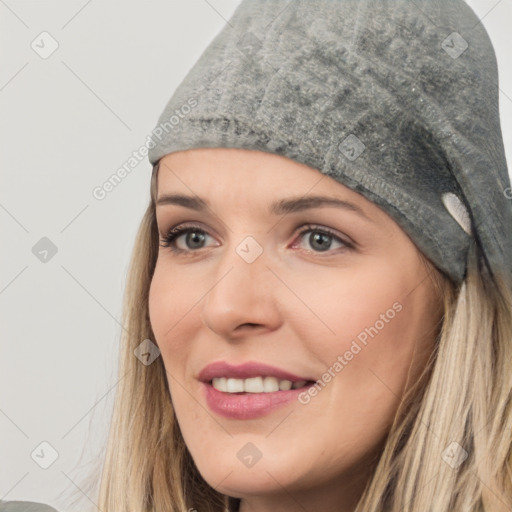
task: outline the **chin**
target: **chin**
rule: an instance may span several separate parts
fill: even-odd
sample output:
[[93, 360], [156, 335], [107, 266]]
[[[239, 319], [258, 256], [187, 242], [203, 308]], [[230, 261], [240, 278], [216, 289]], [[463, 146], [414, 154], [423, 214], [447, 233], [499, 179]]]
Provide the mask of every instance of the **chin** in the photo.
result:
[[252, 466], [248, 467], [235, 456], [233, 460], [223, 456], [220, 460], [197, 462], [195, 463], [205, 481], [219, 492], [233, 497], [242, 498], [257, 495], [270, 494], [281, 491], [283, 486], [287, 486], [291, 483], [289, 467], [283, 462], [279, 463], [265, 462], [263, 457]]

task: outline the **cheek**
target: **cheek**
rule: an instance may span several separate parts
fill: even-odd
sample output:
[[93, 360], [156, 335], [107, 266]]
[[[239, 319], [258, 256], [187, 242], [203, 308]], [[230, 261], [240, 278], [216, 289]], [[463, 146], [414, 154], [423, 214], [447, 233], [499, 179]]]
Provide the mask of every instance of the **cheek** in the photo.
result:
[[324, 376], [326, 390], [319, 394], [332, 393], [333, 415], [353, 419], [348, 422], [355, 427], [369, 421], [375, 422], [377, 434], [383, 425], [389, 423], [399, 403], [397, 396], [402, 395], [415, 350], [425, 353], [425, 321], [428, 295], [425, 285], [420, 285], [407, 277], [407, 273], [390, 265], [385, 268], [372, 264], [363, 272], [355, 272], [350, 276], [344, 276], [320, 292], [321, 288], [312, 289], [307, 296], [312, 298], [310, 306], [330, 329], [324, 328], [318, 321], [317, 330], [328, 333], [319, 340], [317, 336], [310, 348], [316, 357], [324, 362], [326, 369]]
[[403, 274], [391, 265], [377, 265], [371, 260], [367, 265], [354, 269], [340, 271], [338, 275], [333, 275], [332, 269], [325, 273], [319, 272], [314, 280], [306, 276], [298, 288], [300, 296], [307, 297], [306, 305], [310, 312], [302, 315], [305, 331], [316, 331], [319, 347], [323, 350], [328, 349], [325, 353], [342, 350], [349, 350], [352, 340], [358, 340], [361, 347], [377, 336], [384, 339], [384, 334], [399, 329], [404, 317], [404, 303], [410, 290]]
[[164, 276], [160, 269], [158, 262], [150, 285], [148, 300], [148, 306], [150, 321], [157, 343], [163, 340], [165, 333], [171, 326], [170, 319], [176, 316], [168, 314], [178, 306], [173, 301], [169, 286], [166, 286]]
[[187, 331], [188, 321], [193, 313], [192, 308], [198, 299], [192, 290], [187, 292], [191, 287], [184, 282], [180, 282], [179, 277], [169, 272], [157, 262], [149, 290], [148, 303], [149, 314], [151, 326], [156, 339], [156, 343], [160, 349], [166, 368], [169, 369], [171, 362], [176, 369], [176, 363], [185, 355], [190, 335]]

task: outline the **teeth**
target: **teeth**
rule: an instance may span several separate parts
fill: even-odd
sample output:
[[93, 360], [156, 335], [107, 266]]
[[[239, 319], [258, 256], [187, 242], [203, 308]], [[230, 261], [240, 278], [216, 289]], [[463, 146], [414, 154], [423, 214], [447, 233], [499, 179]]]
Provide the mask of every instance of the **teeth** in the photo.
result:
[[221, 377], [212, 379], [212, 386], [216, 389], [222, 392], [232, 393], [245, 392], [253, 393], [274, 392], [281, 390], [285, 390], [296, 389], [304, 386], [308, 382], [304, 380], [293, 383], [289, 380], [279, 380], [274, 377], [266, 376], [268, 377], [255, 377], [244, 379], [229, 378]]

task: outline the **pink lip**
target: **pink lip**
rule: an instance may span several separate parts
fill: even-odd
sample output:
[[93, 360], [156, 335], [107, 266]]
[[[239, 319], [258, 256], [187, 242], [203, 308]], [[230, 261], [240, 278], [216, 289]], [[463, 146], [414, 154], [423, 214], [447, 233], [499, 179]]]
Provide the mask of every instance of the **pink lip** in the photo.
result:
[[198, 379], [202, 382], [203, 394], [207, 404], [212, 411], [225, 417], [236, 419], [252, 419], [268, 414], [277, 408], [285, 405], [297, 399], [299, 394], [305, 391], [307, 387], [267, 393], [227, 393], [216, 390], [210, 383], [214, 377], [241, 378], [242, 379], [259, 376], [273, 376], [280, 380], [289, 380], [293, 382], [304, 381], [313, 381], [313, 385], [316, 379], [308, 377], [301, 377], [276, 367], [256, 362], [249, 362], [236, 366], [230, 364], [223, 361], [218, 361], [208, 365], [200, 372]]
[[244, 420], [260, 417], [268, 414], [278, 408], [298, 399], [298, 395], [306, 390], [308, 387], [265, 393], [245, 393], [237, 394], [221, 392], [208, 383], [202, 383], [203, 391], [203, 395], [209, 408], [214, 412], [228, 418]]
[[315, 377], [300, 377], [277, 367], [272, 366], [262, 363], [252, 361], [239, 365], [232, 365], [224, 361], [218, 361], [207, 365], [202, 369], [198, 376], [198, 380], [205, 382], [209, 382], [215, 377], [237, 378], [242, 379], [260, 376], [264, 377], [269, 376], [275, 377], [280, 380], [288, 380], [295, 382], [304, 380], [309, 381], [315, 381]]

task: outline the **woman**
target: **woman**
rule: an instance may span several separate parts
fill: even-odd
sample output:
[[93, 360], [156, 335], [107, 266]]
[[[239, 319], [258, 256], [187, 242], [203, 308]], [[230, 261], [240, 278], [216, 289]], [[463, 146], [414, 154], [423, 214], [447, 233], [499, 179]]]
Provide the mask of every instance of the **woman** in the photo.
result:
[[153, 133], [151, 199], [138, 234], [127, 285], [124, 324], [129, 330], [121, 346], [120, 381], [96, 507], [104, 512], [153, 511], [283, 511], [391, 512], [508, 511], [512, 506], [511, 436], [512, 280], [512, 208], [507, 196], [510, 186], [499, 121], [497, 68], [493, 48], [482, 25], [464, 1], [315, 0], [286, 2], [243, 0], [227, 25], [212, 42], [172, 96]]

